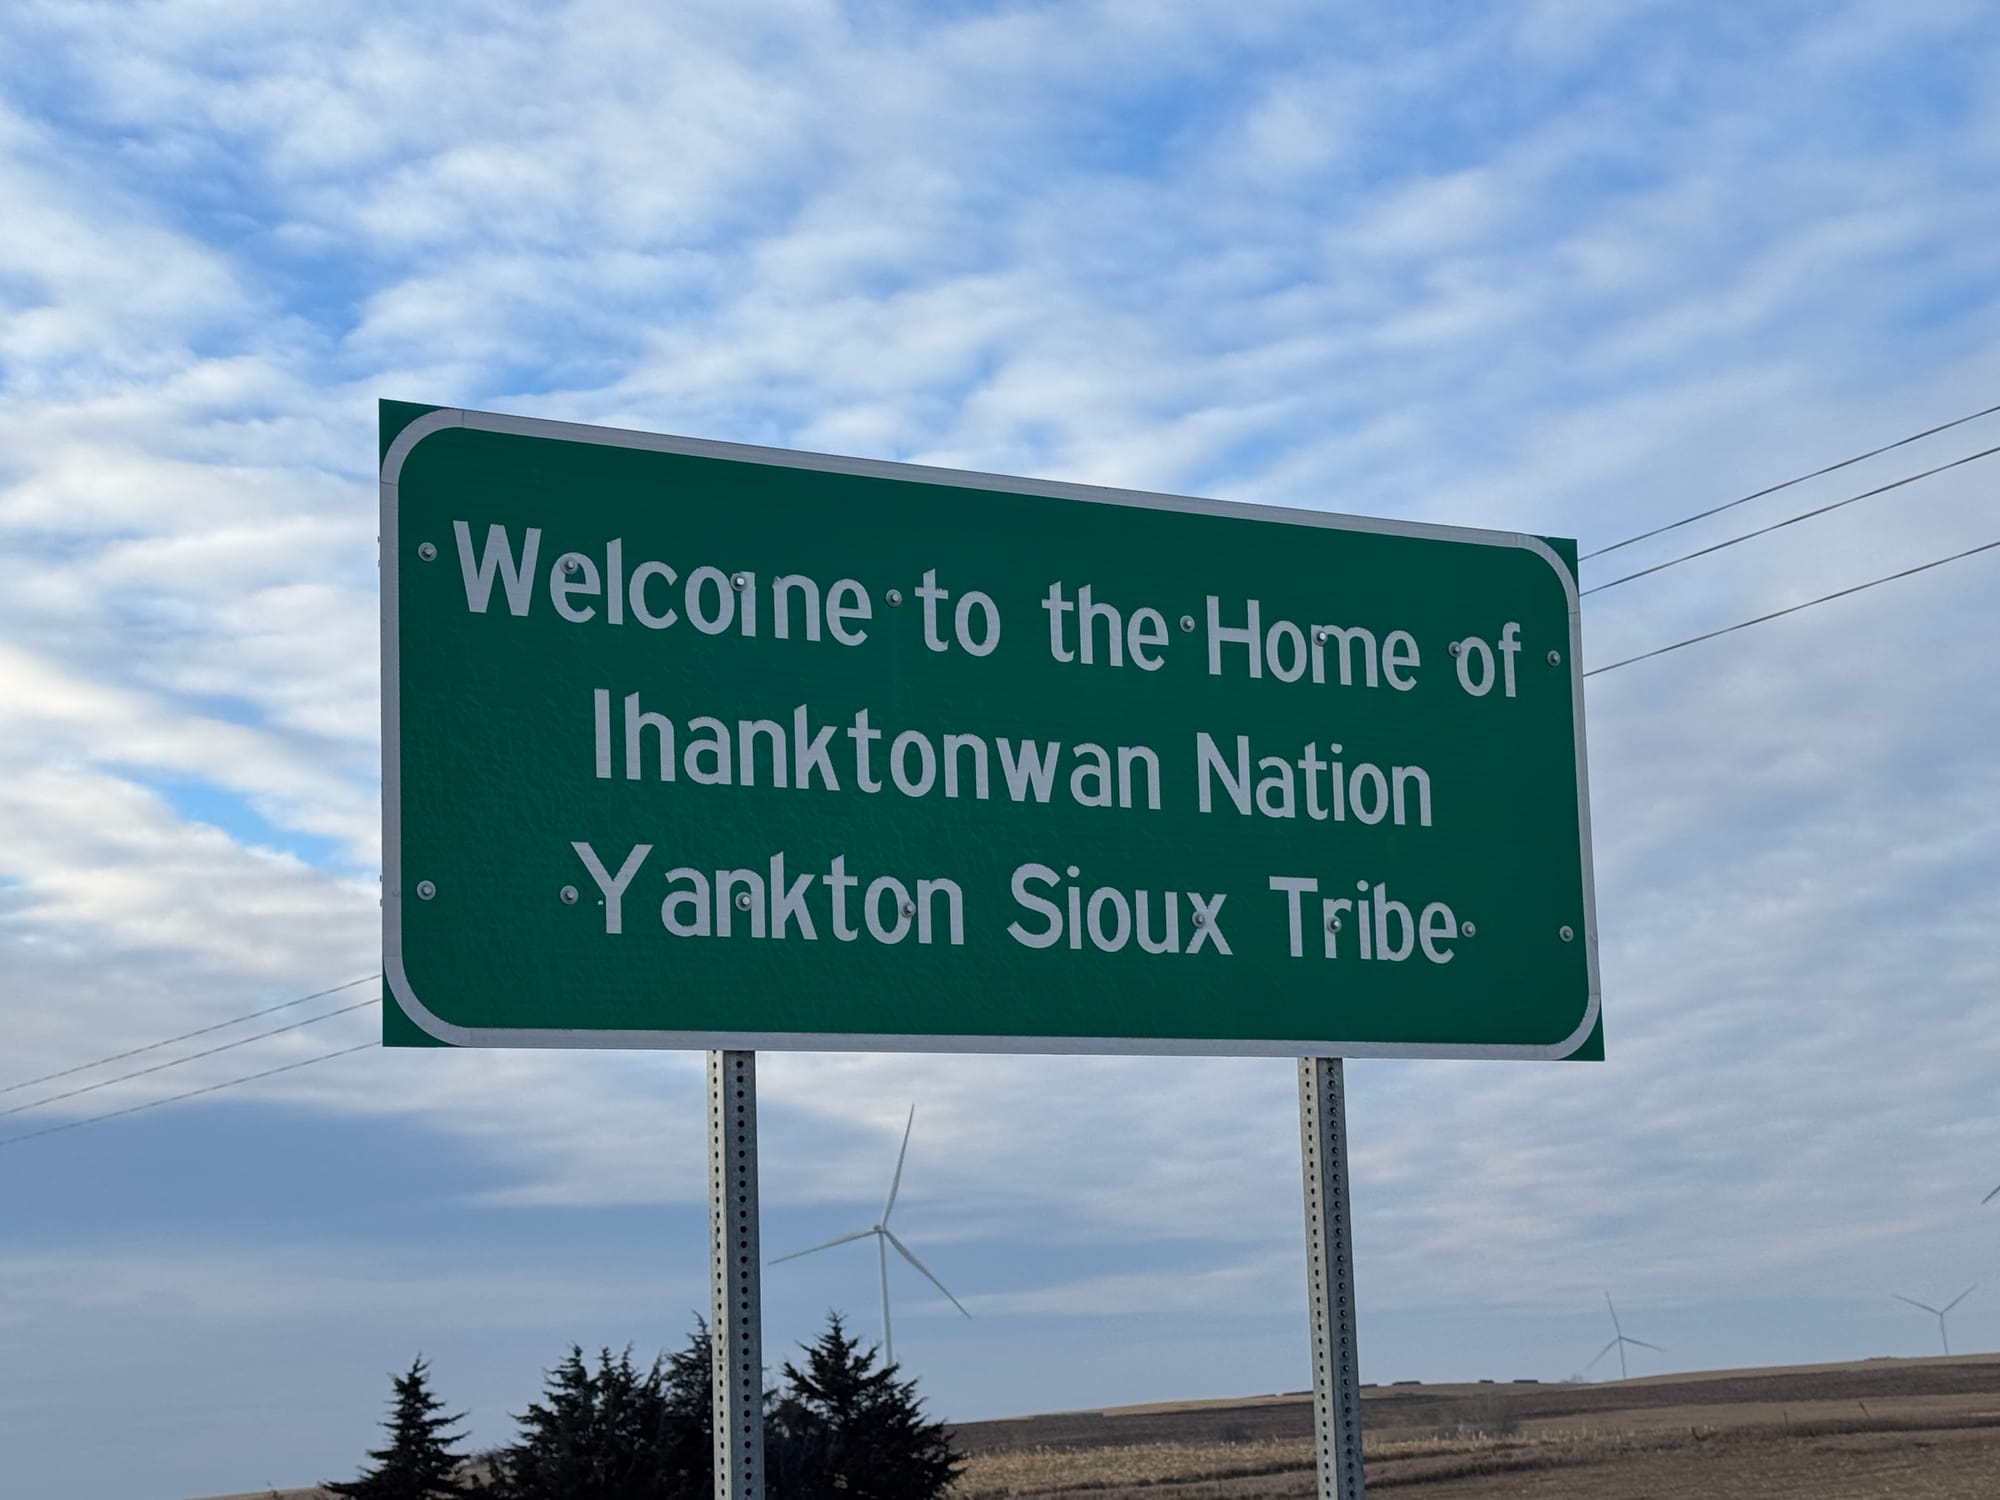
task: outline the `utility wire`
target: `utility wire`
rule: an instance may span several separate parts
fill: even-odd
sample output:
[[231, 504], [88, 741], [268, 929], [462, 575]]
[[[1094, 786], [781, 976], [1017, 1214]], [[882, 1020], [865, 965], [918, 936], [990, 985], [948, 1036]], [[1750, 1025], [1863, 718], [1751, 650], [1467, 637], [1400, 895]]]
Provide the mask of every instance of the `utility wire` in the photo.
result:
[[155, 1073], [312, 1025], [380, 1003], [378, 996], [300, 1021], [225, 1043], [200, 1051], [19, 1105], [0, 1110], [0, 1119]]
[[1696, 550], [1581, 591], [1580, 597], [1603, 591], [1792, 525], [1993, 455], [2000, 452], [2000, 444], [1972, 454], [1884, 484], [1864, 492], [1799, 513], [1757, 529]]
[[3, 1147], [220, 1091], [232, 1087], [289, 1072], [381, 1045], [376, 1040], [370, 1041], [182, 1093], [71, 1121], [0, 1140]]
[[2000, 405], [1995, 405], [1781, 482], [1724, 503], [1582, 554], [1578, 561], [1588, 560], [1671, 531], [1730, 509], [1822, 476], [2000, 411]]
[[1590, 677], [1794, 613], [1942, 566], [1955, 561], [2000, 547], [2000, 539], [1979, 546], [1834, 592], [1811, 600], [1696, 636], [1600, 667], [1589, 669], [1582, 675]]
[[381, 978], [381, 973], [376, 973], [223, 1021], [214, 1023], [130, 1050], [5, 1086], [0, 1088], [0, 1096], [140, 1055], [338, 993]]

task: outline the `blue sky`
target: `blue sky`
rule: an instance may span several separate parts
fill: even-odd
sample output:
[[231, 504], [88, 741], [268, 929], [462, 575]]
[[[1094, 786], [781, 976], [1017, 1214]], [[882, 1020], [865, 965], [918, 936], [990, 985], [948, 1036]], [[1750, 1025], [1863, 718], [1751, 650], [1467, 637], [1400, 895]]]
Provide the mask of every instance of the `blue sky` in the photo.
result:
[[[457, 4], [17, 4], [0, 46], [0, 1087], [365, 974], [379, 965], [374, 401], [393, 397], [877, 457], [1610, 541], [2000, 399], [2000, 24], [1978, 3], [1403, 5]], [[1992, 555], [1592, 680], [1589, 715], [1609, 1061], [1597, 1066], [1379, 1063], [1349, 1069], [1365, 1379], [1570, 1375], [1601, 1345], [1605, 1287], [1666, 1369], [1928, 1352], [1935, 1328], [1888, 1293], [1937, 1301], [1997, 1273], [2000, 1045], [2000, 774]], [[421, 1349], [481, 1443], [498, 1441], [567, 1343], [673, 1343], [706, 1300], [699, 1058], [367, 1052], [0, 1152], [0, 1448], [22, 1493], [168, 1500], [351, 1473], [395, 1370]], [[869, 1222], [916, 1102], [901, 1232], [976, 1315], [899, 1282], [898, 1350], [946, 1416], [1301, 1387], [1307, 1377], [1292, 1070], [1284, 1061], [771, 1056], [764, 1067], [767, 1245], [806, 1244]], [[1585, 658], [1599, 664], [1995, 538], [1991, 473], [1976, 464], [1589, 600]], [[1589, 582], [2000, 441], [1991, 418], [1585, 567]], [[24, 1129], [161, 1097], [367, 1039], [364, 1012], [1, 1121]], [[774, 1361], [836, 1305], [874, 1328], [872, 1257], [861, 1245], [772, 1272], [766, 1345]], [[1999, 1288], [1954, 1314], [1954, 1346], [2000, 1346]]]

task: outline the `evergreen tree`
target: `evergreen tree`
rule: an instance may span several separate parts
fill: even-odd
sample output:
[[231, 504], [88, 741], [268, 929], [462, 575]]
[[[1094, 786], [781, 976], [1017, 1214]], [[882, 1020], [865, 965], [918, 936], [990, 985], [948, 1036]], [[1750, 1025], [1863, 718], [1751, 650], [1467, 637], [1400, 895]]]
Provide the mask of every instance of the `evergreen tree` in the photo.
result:
[[351, 1500], [449, 1500], [471, 1492], [456, 1476], [465, 1458], [454, 1450], [465, 1434], [446, 1431], [464, 1419], [464, 1414], [440, 1416], [443, 1405], [428, 1389], [428, 1363], [419, 1355], [405, 1375], [393, 1378], [393, 1411], [383, 1424], [390, 1434], [389, 1446], [369, 1453], [377, 1466], [350, 1483], [325, 1482], [322, 1488]]
[[546, 1373], [543, 1402], [531, 1403], [526, 1412], [516, 1416], [519, 1432], [516, 1442], [501, 1450], [495, 1458], [495, 1489], [504, 1496], [530, 1500], [567, 1494], [564, 1485], [577, 1483], [587, 1469], [595, 1420], [596, 1386], [583, 1359], [580, 1347], [573, 1344], [566, 1358]]
[[633, 1365], [629, 1348], [617, 1357], [602, 1349], [593, 1372], [576, 1346], [547, 1377], [543, 1399], [518, 1416], [518, 1441], [496, 1454], [494, 1490], [505, 1500], [685, 1500], [706, 1500], [712, 1486], [707, 1331], [701, 1327], [686, 1350], [643, 1371]]
[[941, 1423], [926, 1422], [914, 1382], [896, 1379], [900, 1366], [876, 1367], [877, 1351], [846, 1335], [841, 1318], [834, 1313], [825, 1334], [805, 1348], [806, 1369], [786, 1363], [782, 1371], [786, 1387], [767, 1426], [766, 1468], [772, 1500], [932, 1500], [948, 1488], [963, 1462]]
[[662, 1391], [668, 1423], [662, 1450], [662, 1474], [671, 1483], [662, 1493], [687, 1496], [691, 1500], [709, 1500], [713, 1489], [714, 1458], [713, 1417], [713, 1354], [711, 1333], [705, 1320], [697, 1316], [696, 1326], [684, 1348], [668, 1357], [664, 1370]]

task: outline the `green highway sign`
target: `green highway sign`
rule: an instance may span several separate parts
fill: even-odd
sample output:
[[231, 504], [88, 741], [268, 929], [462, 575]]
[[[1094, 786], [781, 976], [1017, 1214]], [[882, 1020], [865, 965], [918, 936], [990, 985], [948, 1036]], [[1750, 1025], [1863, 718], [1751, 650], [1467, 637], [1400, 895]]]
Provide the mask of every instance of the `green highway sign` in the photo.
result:
[[1602, 1055], [1574, 551], [1566, 541], [819, 456], [396, 403], [382, 403], [385, 1040], [415, 1044], [1555, 1058]]

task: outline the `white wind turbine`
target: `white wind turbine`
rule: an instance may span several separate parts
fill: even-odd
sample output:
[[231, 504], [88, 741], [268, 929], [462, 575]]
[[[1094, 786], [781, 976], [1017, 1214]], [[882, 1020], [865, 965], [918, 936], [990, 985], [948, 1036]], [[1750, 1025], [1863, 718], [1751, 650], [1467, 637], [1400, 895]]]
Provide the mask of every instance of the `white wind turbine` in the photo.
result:
[[914, 1117], [912, 1105], [885, 1208], [879, 1221], [871, 1226], [775, 1259], [773, 1265], [871, 1236], [877, 1239], [881, 1292], [885, 1364], [894, 1365], [886, 1258], [887, 1248], [891, 1246], [942, 1293], [968, 1319], [971, 1315], [934, 1274], [929, 1271], [887, 1226], [896, 1201]]
[[1586, 1373], [1615, 1349], [1619, 1357], [1621, 1380], [1629, 1378], [1624, 1347], [1629, 1344], [1662, 1353], [1667, 1352], [1659, 1346], [1623, 1334], [1610, 1294], [1606, 1290], [1605, 1297], [1614, 1329], [1614, 1339], [1605, 1346], [1584, 1369]]
[[1976, 1289], [1976, 1284], [1967, 1288], [1941, 1309], [1898, 1294], [1891, 1294], [1895, 1299], [1926, 1312], [1937, 1318], [1944, 1352], [1948, 1357], [1950, 1351], [1946, 1326], [1946, 1315]]

